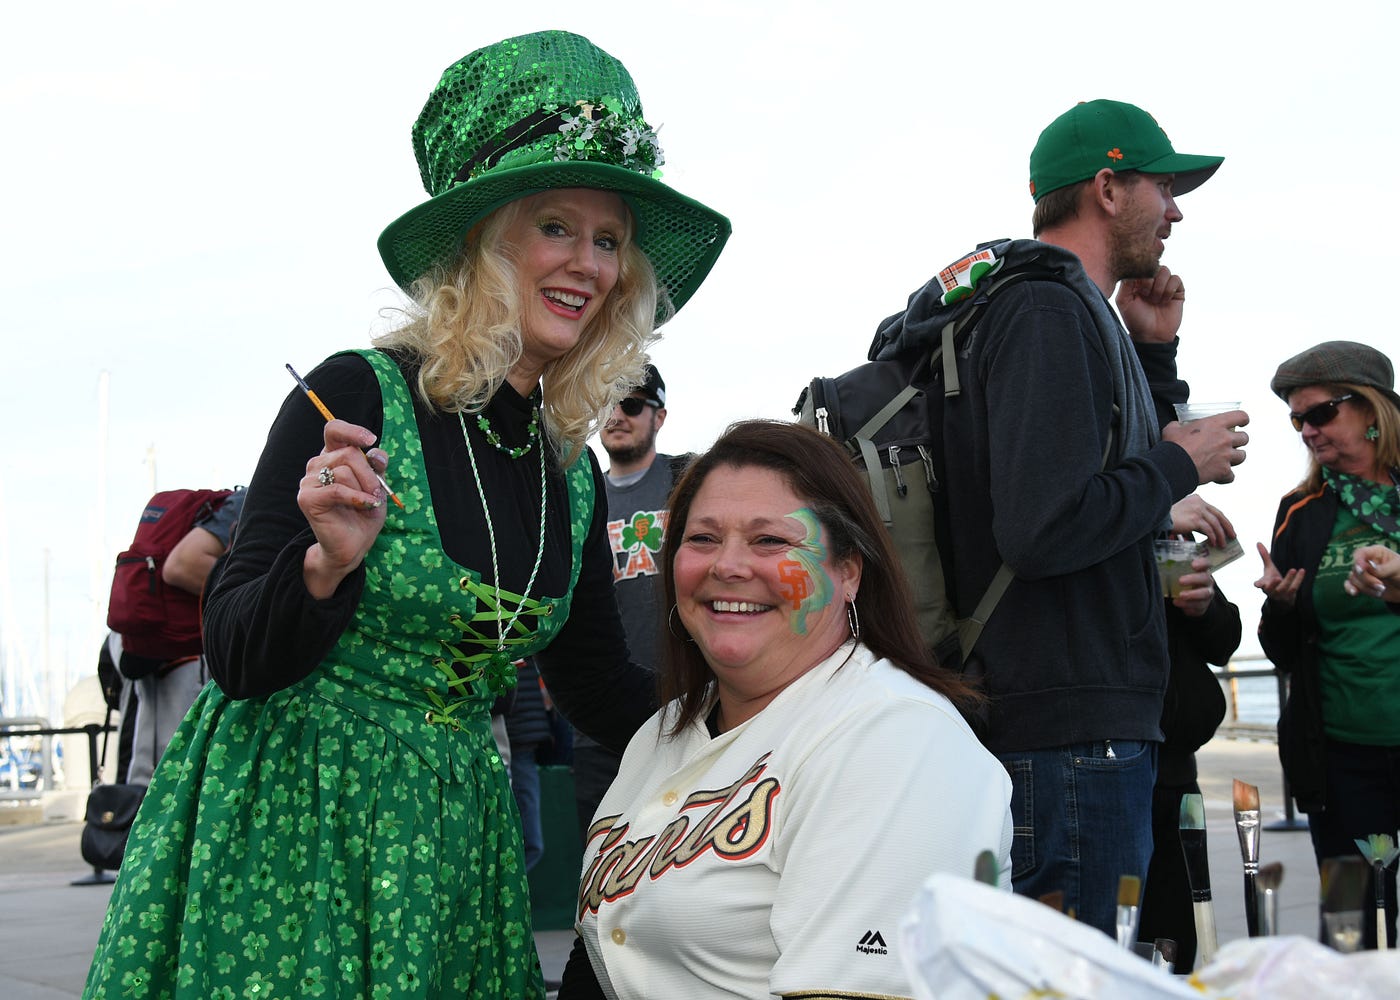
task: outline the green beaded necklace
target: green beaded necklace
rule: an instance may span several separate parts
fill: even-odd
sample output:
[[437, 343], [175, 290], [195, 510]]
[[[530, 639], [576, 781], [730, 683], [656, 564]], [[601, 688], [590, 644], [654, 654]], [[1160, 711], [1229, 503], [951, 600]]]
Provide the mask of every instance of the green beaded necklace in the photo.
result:
[[531, 420], [527, 430], [529, 440], [525, 445], [518, 447], [509, 447], [505, 445], [485, 414], [478, 413], [476, 423], [490, 445], [513, 459], [517, 459], [529, 453], [538, 440], [540, 424], [540, 411], [537, 400], [533, 410]]

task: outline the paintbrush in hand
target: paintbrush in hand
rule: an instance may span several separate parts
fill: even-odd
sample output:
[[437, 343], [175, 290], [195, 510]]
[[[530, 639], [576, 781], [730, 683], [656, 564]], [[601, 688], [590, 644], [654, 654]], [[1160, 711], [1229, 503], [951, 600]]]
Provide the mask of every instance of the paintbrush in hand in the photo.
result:
[[1132, 950], [1137, 938], [1141, 889], [1141, 880], [1136, 876], [1124, 875], [1119, 878], [1117, 897], [1116, 929], [1118, 943], [1123, 949]]
[[1257, 787], [1235, 779], [1233, 783], [1234, 814], [1244, 869], [1244, 896], [1247, 930], [1249, 938], [1259, 936], [1258, 902], [1256, 883], [1259, 869], [1260, 819], [1259, 793]]
[[1360, 950], [1363, 935], [1362, 931], [1366, 883], [1370, 868], [1359, 856], [1324, 858], [1320, 870], [1321, 924], [1321, 942], [1340, 952], [1353, 953]]
[[1183, 795], [1180, 811], [1179, 832], [1192, 897], [1199, 952], [1199, 965], [1205, 965], [1214, 959], [1218, 946], [1218, 941], [1214, 917], [1206, 839], [1203, 797], [1197, 793]]
[[[331, 412], [305, 380], [294, 370], [290, 364], [285, 364], [286, 368], [300, 387], [307, 398], [316, 408], [328, 423], [335, 419]], [[372, 472], [389, 499], [393, 501], [400, 509], [404, 509], [404, 504], [396, 494], [389, 487], [383, 476], [371, 468]]]
[[1283, 877], [1284, 867], [1280, 862], [1271, 862], [1260, 866], [1257, 885], [1260, 903], [1260, 936], [1273, 936], [1279, 934], [1278, 921], [1278, 890]]
[[1385, 912], [1385, 869], [1400, 856], [1400, 849], [1389, 834], [1372, 834], [1366, 840], [1358, 839], [1354, 840], [1363, 856], [1372, 867], [1376, 910], [1377, 932], [1377, 950], [1387, 950], [1389, 946]]

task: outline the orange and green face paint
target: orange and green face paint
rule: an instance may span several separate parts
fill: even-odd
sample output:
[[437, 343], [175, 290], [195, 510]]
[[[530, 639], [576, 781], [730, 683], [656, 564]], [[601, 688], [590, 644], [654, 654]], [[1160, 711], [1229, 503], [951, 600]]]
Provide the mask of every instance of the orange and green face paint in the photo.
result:
[[803, 525], [805, 536], [778, 565], [780, 582], [779, 591], [789, 603], [792, 611], [791, 628], [794, 634], [807, 635], [807, 617], [818, 612], [831, 603], [836, 588], [825, 567], [827, 555], [821, 523], [810, 509], [804, 507], [785, 515]]

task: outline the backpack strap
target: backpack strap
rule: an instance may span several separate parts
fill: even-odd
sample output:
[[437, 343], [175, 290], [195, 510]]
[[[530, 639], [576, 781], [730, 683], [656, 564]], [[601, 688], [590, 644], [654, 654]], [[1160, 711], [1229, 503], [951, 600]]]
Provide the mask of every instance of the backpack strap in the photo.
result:
[[969, 656], [989, 618], [1011, 583], [1015, 575], [1010, 566], [1003, 561], [970, 617], [959, 621], [957, 625], [959, 644], [964, 660]]
[[973, 327], [994, 295], [1004, 289], [1027, 280], [1045, 280], [1063, 283], [1063, 273], [1054, 269], [1027, 267], [1023, 269], [994, 273], [984, 288], [980, 288], [972, 300], [969, 307], [944, 325], [941, 332], [940, 344], [934, 350], [929, 364], [936, 364], [941, 357], [944, 376], [944, 394], [947, 399], [960, 395], [961, 387], [957, 370], [955, 346], [964, 333]]
[[893, 520], [878, 452], [872, 438], [912, 399], [922, 391], [912, 382], [891, 399], [851, 436], [849, 442], [854, 443], [861, 455], [871, 493], [882, 521], [888, 526]]
[[884, 487], [884, 477], [877, 450], [869, 438], [855, 438], [854, 441], [859, 449], [866, 473], [870, 490], [880, 517], [887, 526], [893, 523], [887, 494]]
[[[113, 711], [112, 707], [108, 706], [103, 725], [103, 736], [101, 756], [98, 765], [98, 773], [91, 776], [94, 786], [101, 783], [101, 773], [105, 766], [109, 738], [112, 731], [112, 717]], [[124, 776], [118, 775], [119, 782]]]
[[895, 414], [902, 410], [907, 403], [921, 391], [913, 382], [897, 394], [852, 435], [852, 440], [869, 442]]

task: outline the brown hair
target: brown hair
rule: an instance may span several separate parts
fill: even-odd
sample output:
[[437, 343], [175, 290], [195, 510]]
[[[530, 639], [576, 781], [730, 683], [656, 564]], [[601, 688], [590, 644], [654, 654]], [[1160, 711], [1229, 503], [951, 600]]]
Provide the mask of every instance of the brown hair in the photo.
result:
[[[1091, 184], [1093, 177], [1046, 193], [1035, 205], [1032, 218], [1032, 236], [1038, 239], [1042, 232], [1061, 226], [1079, 215], [1080, 198], [1087, 186]], [[1136, 170], [1113, 171], [1114, 178], [1128, 185], [1135, 184], [1143, 174]]]
[[[828, 535], [828, 557], [838, 561], [859, 555], [863, 563], [856, 601], [868, 611], [860, 621], [860, 641], [875, 653], [965, 709], [977, 706], [982, 698], [954, 672], [937, 664], [920, 634], [908, 584], [900, 562], [865, 483], [842, 447], [829, 437], [797, 424], [773, 420], [751, 420], [732, 424], [707, 452], [695, 459], [674, 488], [669, 501], [668, 529], [662, 551], [662, 569], [667, 605], [675, 605], [674, 565], [695, 496], [708, 476], [720, 467], [769, 469], [781, 475], [791, 489], [808, 504]], [[659, 684], [662, 705], [677, 701], [679, 710], [668, 721], [667, 732], [674, 735], [699, 718], [707, 706], [714, 681], [714, 674], [693, 640], [677, 631], [681, 626], [678, 619], [667, 628]]]

